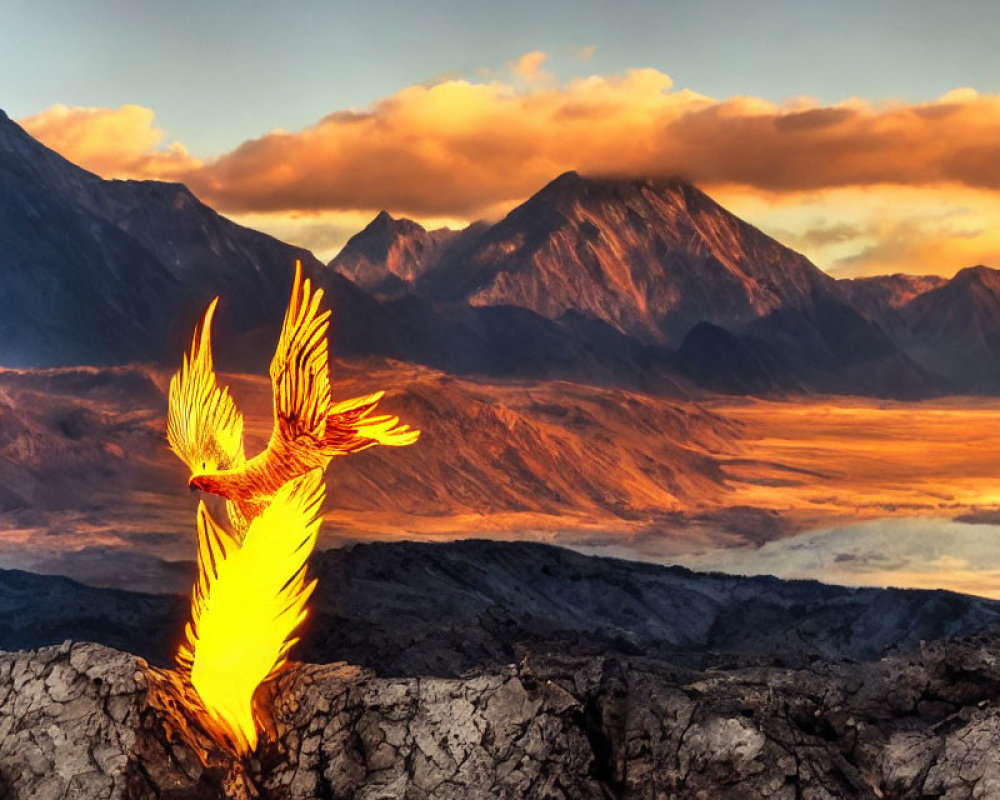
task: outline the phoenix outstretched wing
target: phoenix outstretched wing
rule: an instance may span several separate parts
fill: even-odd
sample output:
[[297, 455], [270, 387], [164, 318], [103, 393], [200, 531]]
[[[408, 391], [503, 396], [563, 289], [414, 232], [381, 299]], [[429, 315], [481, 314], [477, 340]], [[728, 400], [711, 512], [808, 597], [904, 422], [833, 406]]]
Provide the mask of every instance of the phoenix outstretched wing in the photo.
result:
[[324, 291], [320, 289], [313, 290], [310, 278], [303, 281], [301, 262], [296, 262], [295, 278], [279, 339], [269, 372], [272, 384], [275, 423], [271, 441], [272, 445], [287, 441], [318, 448], [325, 418], [330, 406], [330, 395], [328, 336], [330, 310], [320, 311]]
[[306, 562], [313, 549], [320, 524], [319, 511], [324, 498], [323, 472], [317, 468], [283, 486], [260, 515], [251, 521], [241, 544], [216, 524], [202, 502], [198, 509], [198, 555], [199, 577], [192, 594], [192, 622], [187, 625], [186, 640], [176, 656], [181, 668], [187, 671], [212, 720], [216, 732], [236, 755], [244, 755], [254, 750], [258, 739], [252, 698], [259, 684], [283, 667], [289, 649], [295, 644], [294, 632], [306, 616], [305, 605], [316, 583], [306, 581]]
[[320, 311], [323, 289], [313, 289], [310, 279], [302, 279], [301, 264], [297, 262], [292, 294], [285, 316], [278, 345], [270, 367], [273, 393], [275, 423], [270, 446], [280, 446], [283, 440], [309, 446], [328, 456], [357, 452], [377, 444], [401, 446], [413, 443], [420, 434], [406, 425], [399, 425], [399, 417], [390, 415], [370, 416], [385, 392], [350, 399], [334, 404], [331, 398], [328, 341], [330, 310]]
[[181, 368], [171, 379], [168, 396], [167, 438], [171, 448], [192, 472], [233, 468], [245, 462], [243, 446], [243, 420], [227, 387], [220, 387], [216, 379], [211, 349], [211, 325], [218, 300], [217, 297], [208, 307], [194, 332], [190, 354], [185, 354]]

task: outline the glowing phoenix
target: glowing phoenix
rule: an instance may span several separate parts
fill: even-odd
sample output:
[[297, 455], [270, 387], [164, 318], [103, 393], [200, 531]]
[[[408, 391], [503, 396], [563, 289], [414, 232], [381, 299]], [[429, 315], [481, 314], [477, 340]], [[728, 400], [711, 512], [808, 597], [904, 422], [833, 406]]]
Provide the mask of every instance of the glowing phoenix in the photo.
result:
[[227, 498], [229, 515], [237, 534], [241, 534], [285, 483], [315, 468], [324, 469], [333, 457], [358, 452], [377, 444], [400, 446], [412, 444], [420, 434], [391, 415], [371, 416], [384, 391], [333, 403], [329, 379], [328, 335], [330, 310], [320, 311], [323, 289], [313, 290], [309, 279], [302, 280], [301, 262], [297, 262], [291, 297], [270, 371], [273, 393], [274, 427], [266, 450], [247, 460], [243, 448], [243, 420], [227, 387], [217, 385], [211, 350], [211, 324], [218, 298], [212, 301], [194, 333], [191, 350], [170, 382], [167, 436], [171, 448], [191, 470], [189, 486]]
[[313, 549], [320, 524], [318, 513], [324, 497], [323, 473], [318, 468], [282, 486], [259, 516], [250, 521], [241, 544], [215, 523], [202, 501], [197, 512], [199, 577], [192, 595], [192, 621], [187, 625], [186, 640], [176, 657], [204, 704], [215, 739], [239, 758], [255, 750], [260, 719], [253, 700], [257, 686], [282, 668], [288, 651], [295, 643], [294, 632], [306, 616], [306, 603], [316, 584], [305, 580], [306, 562]]

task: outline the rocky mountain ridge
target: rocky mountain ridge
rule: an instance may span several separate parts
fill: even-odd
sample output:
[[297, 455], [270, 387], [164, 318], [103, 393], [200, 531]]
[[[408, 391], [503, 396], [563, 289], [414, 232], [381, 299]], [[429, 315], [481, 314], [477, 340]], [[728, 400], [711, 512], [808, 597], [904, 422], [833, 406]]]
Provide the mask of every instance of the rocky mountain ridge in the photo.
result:
[[[849, 588], [805, 581], [695, 573], [686, 569], [588, 556], [552, 546], [522, 542], [469, 540], [444, 544], [401, 543], [360, 545], [315, 554], [309, 570], [319, 581], [296, 657], [319, 664], [343, 658], [384, 676], [431, 675], [454, 678], [471, 669], [494, 668], [514, 660], [517, 651], [553, 648], [582, 655], [612, 652], [698, 664], [707, 652], [760, 656], [780, 655], [785, 663], [806, 663], [815, 658], [874, 660], [895, 647], [990, 630], [1000, 624], [1000, 603], [942, 591]], [[64, 578], [0, 570], [0, 604], [6, 621], [0, 629], [0, 649], [37, 647], [79, 637], [130, 650], [158, 664], [168, 664], [188, 613], [186, 598], [175, 595], [152, 595], [86, 587]]]
[[[584, 177], [572, 172], [560, 176], [493, 225], [479, 223], [461, 232], [447, 232], [445, 247], [427, 247], [429, 233], [410, 220], [395, 220], [383, 211], [370, 226], [355, 236], [328, 267], [368, 284], [389, 279], [392, 297], [408, 296], [460, 308], [513, 307], [529, 310], [561, 326], [587, 319], [657, 354], [655, 369], [678, 371], [703, 387], [724, 392], [776, 393], [823, 392], [916, 397], [957, 391], [968, 383], [919, 345], [924, 338], [903, 308], [920, 295], [942, 286], [945, 281], [923, 275], [835, 281], [800, 255], [734, 216], [697, 188], [681, 180], [632, 180]], [[954, 345], [960, 346], [962, 334], [956, 331]]]
[[[586, 178], [570, 171], [557, 178], [492, 226], [479, 224], [462, 233], [465, 246], [440, 248], [429, 254], [423, 244], [431, 234], [410, 220], [394, 220], [384, 212], [350, 241], [329, 267], [350, 277], [365, 273], [357, 253], [375, 251], [388, 226], [393, 226], [393, 254], [371, 260], [366, 269], [373, 277], [390, 270], [415, 294], [440, 300], [459, 300], [473, 306], [517, 305], [556, 321], [569, 312], [592, 317], [646, 344], [677, 345], [693, 324], [701, 321], [740, 326], [785, 305], [808, 306], [814, 291], [829, 290], [835, 282], [803, 257], [730, 214], [693, 185], [680, 180], [619, 180]], [[422, 254], [407, 273], [399, 261], [415, 250]], [[450, 242], [460, 235], [451, 231]]]

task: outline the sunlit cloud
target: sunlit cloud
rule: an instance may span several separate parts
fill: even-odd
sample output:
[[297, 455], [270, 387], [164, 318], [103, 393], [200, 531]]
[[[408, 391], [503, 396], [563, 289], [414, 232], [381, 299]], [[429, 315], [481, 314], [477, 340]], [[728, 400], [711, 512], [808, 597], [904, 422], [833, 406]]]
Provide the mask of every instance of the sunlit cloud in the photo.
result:
[[1000, 217], [1000, 192], [951, 184], [932, 186], [879, 185], [870, 187], [846, 187], [805, 192], [764, 192], [743, 187], [718, 187], [712, 194], [725, 206], [837, 276], [852, 276], [896, 273], [935, 274], [949, 277], [961, 268], [982, 263], [1000, 267], [1000, 230], [994, 222]]
[[[778, 104], [756, 97], [713, 98], [676, 86], [668, 75], [655, 69], [633, 69], [619, 75], [591, 75], [558, 83], [546, 70], [547, 54], [534, 50], [511, 62], [506, 71], [468, 80], [451, 75], [405, 88], [363, 109], [335, 111], [302, 131], [272, 131], [213, 158], [194, 159], [178, 141], [167, 144], [149, 109], [131, 105], [116, 109], [76, 109], [57, 106], [22, 121], [29, 132], [78, 163], [104, 176], [182, 179], [205, 201], [229, 215], [268, 215], [297, 243], [319, 239], [329, 253], [345, 232], [320, 233], [316, 223], [327, 215], [367, 217], [382, 209], [419, 220], [496, 218], [568, 168], [592, 175], [641, 176], [681, 175], [696, 182], [740, 215], [803, 252], [823, 267], [843, 275], [891, 271], [951, 272], [978, 262], [1000, 264], [1000, 237], [993, 222], [1000, 205], [1000, 97], [961, 89], [924, 103], [875, 103], [856, 98], [828, 106], [803, 96]], [[592, 56], [592, 48], [580, 48], [580, 59]]]
[[104, 177], [169, 179], [186, 177], [201, 166], [201, 162], [191, 157], [185, 147], [177, 141], [164, 145], [165, 133], [154, 126], [154, 111], [141, 106], [127, 105], [115, 109], [70, 107], [58, 104], [42, 112], [20, 120], [20, 124], [33, 136], [74, 162]]
[[551, 74], [543, 70], [542, 66], [547, 59], [547, 55], [541, 51], [533, 51], [524, 54], [515, 62], [511, 66], [515, 73], [522, 79], [527, 82], [535, 82], [552, 78]]

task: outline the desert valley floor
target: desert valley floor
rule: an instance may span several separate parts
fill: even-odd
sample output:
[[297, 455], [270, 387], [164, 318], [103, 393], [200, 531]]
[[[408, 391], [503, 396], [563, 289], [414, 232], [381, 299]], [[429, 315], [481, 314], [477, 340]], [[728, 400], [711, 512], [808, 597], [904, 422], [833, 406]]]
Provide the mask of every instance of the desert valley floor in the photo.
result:
[[[426, 432], [417, 446], [391, 452], [377, 448], [333, 464], [322, 546], [403, 538], [435, 540], [483, 536], [547, 541], [597, 553], [737, 572], [769, 572], [855, 584], [940, 587], [999, 597], [1000, 558], [992, 555], [1000, 492], [1000, 399], [951, 398], [914, 402], [822, 397], [765, 400], [680, 392], [659, 396], [561, 381], [487, 381], [456, 378], [425, 367], [370, 360], [338, 363], [334, 391], [342, 397], [390, 386], [386, 406]], [[4, 531], [0, 551], [4, 566], [65, 574], [87, 582], [152, 591], [184, 591], [193, 550], [193, 506], [182, 466], [167, 449], [163, 434], [167, 372], [146, 366], [0, 371], [0, 464]], [[263, 376], [227, 375], [247, 419], [250, 454], [266, 440], [271, 425], [269, 384]]]

